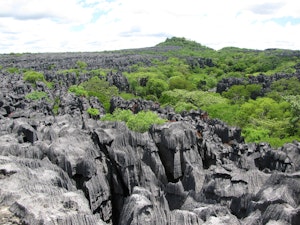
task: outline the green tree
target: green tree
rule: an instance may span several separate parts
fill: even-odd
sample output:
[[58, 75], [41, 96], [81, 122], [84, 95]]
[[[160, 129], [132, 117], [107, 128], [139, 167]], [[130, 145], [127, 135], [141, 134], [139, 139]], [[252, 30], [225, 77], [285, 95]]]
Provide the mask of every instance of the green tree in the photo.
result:
[[146, 85], [146, 89], [147, 95], [154, 95], [158, 98], [160, 98], [162, 93], [170, 88], [167, 82], [163, 80], [160, 79], [150, 78], [147, 83]]
[[247, 101], [251, 98], [251, 99], [255, 99], [259, 96], [261, 95], [262, 85], [258, 84], [249, 84], [247, 85], [234, 85], [231, 87], [226, 91], [222, 93], [222, 97], [223, 96], [229, 99], [235, 104], [239, 104], [243, 103]]
[[197, 110], [197, 108], [194, 104], [190, 103], [186, 103], [186, 102], [179, 101], [175, 106], [174, 108], [175, 112], [179, 113], [184, 111], [188, 111], [193, 110], [191, 109]]
[[300, 87], [300, 81], [296, 78], [298, 77], [293, 77], [289, 79], [282, 79], [275, 81], [271, 84], [271, 91], [274, 91], [279, 93], [284, 96], [285, 95], [296, 95], [299, 93]]
[[207, 111], [210, 117], [213, 118], [217, 118], [224, 121], [229, 124], [232, 125], [236, 125], [236, 114], [238, 113], [239, 109], [239, 105], [235, 104], [231, 104], [224, 102], [223, 103], [219, 103], [210, 105], [202, 108], [203, 110]]
[[[290, 105], [287, 101], [277, 102], [272, 99], [264, 97], [265, 98], [259, 98], [255, 100], [250, 100], [242, 105], [241, 106], [239, 111], [237, 114], [237, 121], [238, 125], [245, 129], [252, 130], [254, 129], [259, 130], [263, 130], [265, 134], [266, 129], [270, 137], [283, 138], [289, 135], [288, 133], [289, 129], [289, 122], [291, 115], [290, 109]], [[247, 135], [246, 138], [247, 141]]]
[[265, 140], [269, 138], [270, 131], [268, 129], [260, 128], [249, 126], [250, 127], [246, 127], [242, 130], [242, 134], [245, 138], [245, 141], [248, 142], [259, 142], [263, 140]]
[[285, 101], [281, 102], [277, 102], [270, 98], [265, 97], [263, 98], [259, 98], [255, 100], [250, 100], [242, 105], [241, 106], [238, 115], [238, 122], [242, 127], [255, 119], [265, 120], [266, 119], [275, 119], [282, 120], [282, 119], [290, 117], [290, 107], [289, 103]]
[[169, 79], [169, 88], [170, 90], [177, 89], [182, 89], [191, 90], [195, 89], [195, 87], [191, 82], [187, 80], [182, 76], [174, 76]]
[[296, 135], [300, 136], [300, 95], [294, 95], [296, 96], [290, 95], [292, 96], [285, 96], [284, 99], [290, 103], [291, 107], [291, 111], [292, 115], [290, 121], [290, 127], [289, 131], [290, 135]]
[[174, 107], [178, 102], [183, 102], [190, 103], [199, 108], [205, 107], [211, 105], [221, 103], [227, 103], [228, 101], [227, 99], [223, 97], [216, 93], [201, 91], [189, 91], [181, 89], [175, 89], [175, 90], [163, 92], [161, 97], [159, 100], [161, 104], [165, 105], [169, 105]]

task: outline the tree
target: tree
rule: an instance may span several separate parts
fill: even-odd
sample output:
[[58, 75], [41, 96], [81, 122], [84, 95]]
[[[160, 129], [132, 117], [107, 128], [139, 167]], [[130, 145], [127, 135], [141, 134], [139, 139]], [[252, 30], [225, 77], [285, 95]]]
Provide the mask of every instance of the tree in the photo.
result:
[[284, 96], [285, 95], [296, 95], [299, 93], [300, 87], [300, 81], [296, 78], [298, 77], [293, 77], [289, 79], [282, 79], [275, 81], [271, 84], [271, 90], [279, 93]]
[[195, 87], [192, 83], [188, 81], [182, 76], [174, 76], [169, 79], [169, 88], [170, 90], [177, 89], [182, 89], [191, 90], [195, 89]]
[[249, 128], [253, 129], [268, 130], [269, 135], [278, 138], [282, 138], [288, 135], [289, 126], [289, 122], [291, 115], [290, 109], [290, 105], [287, 101], [277, 102], [272, 99], [264, 97], [265, 98], [259, 98], [255, 100], [251, 100], [241, 105], [239, 112], [237, 114], [237, 124], [243, 128], [249, 129]]
[[285, 101], [279, 103], [270, 98], [265, 97], [263, 98], [259, 98], [255, 100], [250, 100], [247, 102], [241, 105], [238, 115], [238, 121], [239, 125], [243, 126], [251, 121], [253, 118], [262, 120], [267, 119], [281, 119], [289, 117], [290, 115], [289, 107], [290, 107], [289, 103]]
[[231, 103], [239, 104], [243, 103], [247, 101], [251, 98], [251, 99], [255, 99], [259, 96], [261, 96], [262, 86], [263, 85], [257, 84], [249, 84], [247, 85], [234, 85], [227, 90], [227, 91], [222, 93], [222, 97], [223, 96], [231, 100], [233, 102]]
[[158, 98], [160, 98], [162, 93], [170, 88], [167, 82], [163, 80], [160, 79], [150, 78], [147, 83], [146, 85], [146, 89], [147, 95], [154, 95]]
[[296, 96], [291, 95], [293, 96], [287, 96], [283, 98], [290, 103], [291, 107], [292, 116], [290, 120], [290, 131], [289, 129], [290, 135], [300, 135], [300, 95], [294, 95]]

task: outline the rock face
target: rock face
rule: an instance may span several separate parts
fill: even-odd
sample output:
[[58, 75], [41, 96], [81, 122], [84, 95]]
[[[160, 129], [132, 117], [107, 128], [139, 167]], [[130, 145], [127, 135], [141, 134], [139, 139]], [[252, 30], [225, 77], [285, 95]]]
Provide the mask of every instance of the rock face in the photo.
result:
[[107, 74], [106, 79], [109, 83], [110, 85], [114, 85], [121, 91], [129, 92], [129, 83], [126, 77], [120, 72], [115, 73], [111, 72]]
[[[111, 112], [117, 108], [130, 109], [135, 113], [144, 110], [152, 110], [170, 121], [162, 125], [153, 125], [146, 133], [137, 133], [130, 130], [121, 122], [104, 122], [90, 117], [85, 111], [91, 107], [99, 109], [101, 116], [105, 113], [100, 101], [94, 97], [89, 99], [75, 96], [67, 92], [68, 86], [87, 79], [85, 74], [66, 77], [44, 71], [55, 60], [50, 57], [48, 62], [45, 55], [29, 55], [15, 60], [16, 66], [31, 66], [43, 70], [48, 80], [54, 82], [55, 89], [49, 89], [41, 83], [37, 83], [35, 87], [28, 83], [24, 83], [20, 75], [0, 72], [0, 224], [56, 224], [71, 225], [118, 224], [122, 225], [153, 224], [163, 225], [168, 224], [188, 225], [211, 224], [300, 224], [300, 143], [296, 141], [286, 144], [279, 149], [272, 149], [267, 143], [253, 144], [244, 143], [240, 129], [228, 126], [219, 120], [210, 120], [202, 110], [176, 114], [172, 109], [162, 108], [155, 102], [142, 100], [127, 101], [117, 97], [111, 99]], [[122, 62], [122, 57], [99, 56], [85, 55], [88, 62], [101, 62], [108, 67], [112, 65], [123, 69], [132, 64], [128, 58]], [[49, 98], [36, 101], [26, 99], [25, 95], [38, 88], [48, 93]], [[121, 75], [117, 73], [108, 78], [114, 84], [120, 84], [120, 89], [126, 90], [127, 86]], [[74, 55], [68, 59], [67, 55], [54, 55], [67, 60], [67, 65], [58, 65], [62, 68], [81, 58]], [[60, 104], [57, 113], [52, 112], [53, 102], [58, 97]], [[2, 64], [11, 63], [12, 58], [8, 56], [1, 59]], [[149, 62], [147, 60], [132, 56], [131, 60]], [[89, 64], [91, 68], [95, 65]]]

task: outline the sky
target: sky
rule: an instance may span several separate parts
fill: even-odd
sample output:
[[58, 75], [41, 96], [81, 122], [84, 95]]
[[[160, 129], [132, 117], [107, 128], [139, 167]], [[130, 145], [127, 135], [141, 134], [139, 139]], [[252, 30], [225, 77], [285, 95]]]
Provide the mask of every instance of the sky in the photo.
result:
[[147, 47], [152, 47], [168, 38], [175, 36], [192, 40], [217, 50], [230, 46], [255, 49], [280, 48], [300, 50], [300, 5], [298, 0], [183, 0], [73, 0], [0, 0], [0, 53], [47, 52], [91, 52]]

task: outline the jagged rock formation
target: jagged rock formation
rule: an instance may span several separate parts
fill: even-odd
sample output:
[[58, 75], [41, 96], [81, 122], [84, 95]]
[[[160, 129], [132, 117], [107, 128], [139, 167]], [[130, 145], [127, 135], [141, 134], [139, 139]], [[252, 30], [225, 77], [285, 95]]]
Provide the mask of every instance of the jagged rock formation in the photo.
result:
[[[273, 82], [282, 79], [289, 79], [293, 77], [297, 77], [300, 81], [300, 75], [298, 72], [294, 74], [275, 74], [271, 76], [260, 74], [257, 76], [249, 76], [247, 79], [239, 78], [232, 77], [228, 78], [224, 78], [220, 81], [218, 82], [216, 91], [217, 93], [221, 93], [228, 90], [231, 86], [235, 85], [248, 84], [261, 84], [263, 89], [262, 92], [265, 93], [270, 87]], [[294, 67], [298, 70], [296, 65], [296, 67]]]
[[123, 74], [119, 72], [115, 73], [111, 72], [107, 74], [106, 79], [109, 83], [110, 85], [114, 85], [121, 91], [129, 92], [129, 83], [126, 77], [122, 75]]
[[[54, 89], [49, 89], [41, 83], [37, 83], [35, 88], [47, 92], [51, 101], [44, 99], [33, 101], [24, 97], [34, 89], [29, 83], [24, 83], [20, 75], [1, 72], [0, 78], [0, 224], [71, 224], [118, 224], [122, 225], [147, 224], [183, 224], [188, 225], [207, 224], [300, 224], [300, 142], [287, 143], [281, 149], [272, 149], [267, 143], [253, 144], [245, 144], [238, 128], [230, 127], [218, 120], [210, 120], [204, 111], [199, 110], [176, 114], [172, 109], [162, 108], [154, 102], [142, 100], [126, 101], [120, 98], [111, 98], [111, 112], [117, 108], [130, 109], [135, 113], [141, 110], [152, 110], [170, 121], [164, 124], [152, 126], [148, 132], [138, 133], [131, 131], [121, 122], [105, 122], [91, 118], [86, 111], [90, 107], [99, 109], [101, 115], [105, 114], [101, 102], [95, 98], [88, 99], [76, 96], [67, 92], [68, 86], [87, 79], [86, 74], [61, 76], [45, 72], [46, 80], [55, 82]], [[55, 61], [61, 60], [45, 55], [30, 55], [26, 58], [19, 58], [12, 62], [12, 57], [3, 58], [1, 62], [14, 63], [22, 68], [29, 66], [41, 69]], [[115, 63], [124, 69], [129, 62], [123, 61], [121, 56], [115, 58], [109, 55], [96, 60], [92, 55], [86, 55], [90, 67], [95, 62], [102, 62], [108, 67]], [[73, 55], [69, 60], [67, 54], [60, 55], [67, 63], [60, 68], [68, 68], [79, 56]], [[59, 98], [60, 106], [57, 113], [52, 112], [54, 98]], [[121, 76], [118, 75], [116, 81], [112, 77], [112, 82], [120, 82]]]
[[201, 67], [199, 68], [204, 68], [206, 66], [211, 67], [215, 66], [214, 65], [212, 61], [212, 59], [208, 58], [203, 58], [189, 57], [188, 59], [187, 57], [187, 61], [188, 65], [192, 68], [190, 69], [195, 69]]

